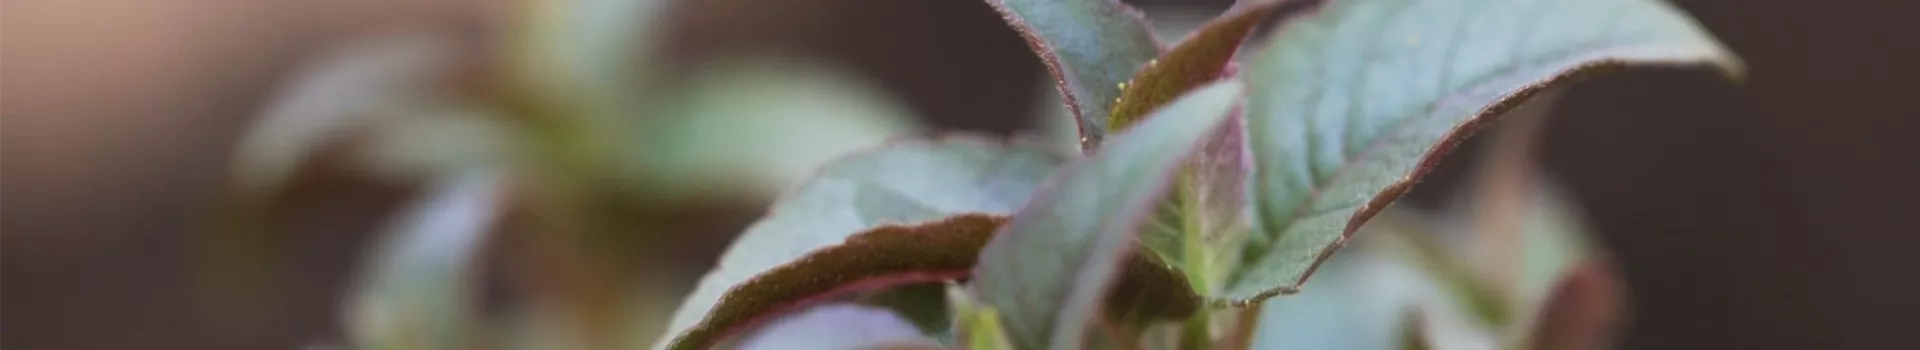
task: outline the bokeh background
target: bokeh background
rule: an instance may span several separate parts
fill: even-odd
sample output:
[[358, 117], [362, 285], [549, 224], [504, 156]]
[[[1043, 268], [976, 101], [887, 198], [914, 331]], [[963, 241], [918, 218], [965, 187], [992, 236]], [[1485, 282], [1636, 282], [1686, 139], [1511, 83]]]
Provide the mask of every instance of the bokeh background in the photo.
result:
[[[1620, 346], [1629, 349], [1879, 349], [1910, 345], [1920, 318], [1920, 224], [1920, 88], [1920, 20], [1920, 3], [1901, 1], [1684, 0], [1676, 1], [1746, 60], [1752, 73], [1743, 85], [1726, 84], [1710, 72], [1638, 72], [1601, 78], [1570, 90], [1547, 125], [1545, 167], [1566, 184], [1621, 265], [1634, 303]], [[405, 191], [342, 179], [315, 179], [329, 216], [290, 238], [285, 284], [208, 301], [191, 278], [194, 229], [218, 191], [240, 132], [297, 64], [334, 44], [410, 27], [472, 27], [500, 5], [478, 0], [239, 1], [9, 0], [0, 4], [0, 231], [0, 347], [15, 349], [289, 349], [340, 337], [339, 300], [374, 226]], [[686, 0], [668, 16], [667, 65], [693, 65], [747, 49], [806, 57], [843, 67], [899, 99], [911, 113], [938, 127], [1008, 133], [1031, 128], [1048, 107], [1044, 71], [1014, 32], [980, 1], [814, 0]], [[700, 206], [675, 215], [677, 254], [667, 267], [696, 278], [733, 235], [761, 213], [757, 204]], [[1136, 1], [1158, 16], [1219, 11], [1226, 1]], [[1419, 190], [1442, 193], [1462, 172], [1444, 170]]]

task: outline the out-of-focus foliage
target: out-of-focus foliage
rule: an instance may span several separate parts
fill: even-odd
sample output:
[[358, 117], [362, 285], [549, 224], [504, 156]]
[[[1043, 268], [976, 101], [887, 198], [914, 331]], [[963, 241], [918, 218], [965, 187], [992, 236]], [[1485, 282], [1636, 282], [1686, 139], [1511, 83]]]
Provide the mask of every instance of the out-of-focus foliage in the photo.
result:
[[[339, 173], [372, 182], [451, 188], [423, 193], [422, 206], [404, 215], [368, 249], [376, 255], [359, 268], [360, 281], [346, 304], [348, 337], [360, 348], [459, 348], [495, 344], [545, 349], [649, 343], [669, 310], [671, 287], [656, 285], [668, 271], [649, 270], [662, 258], [643, 256], [648, 241], [673, 241], [656, 214], [677, 206], [766, 201], [835, 157], [918, 129], [917, 120], [894, 99], [828, 64], [793, 57], [739, 54], [681, 71], [664, 71], [653, 51], [665, 5], [652, 0], [514, 1], [492, 31], [479, 35], [424, 31], [378, 36], [352, 43], [308, 63], [282, 87], [239, 144], [224, 225], [210, 237], [216, 256], [249, 256], [260, 260], [216, 262], [216, 266], [275, 264], [282, 226], [274, 220], [296, 214], [277, 211], [305, 173]], [[504, 312], [484, 312], [480, 285], [510, 285]], [[519, 271], [500, 281], [482, 282], [487, 270]], [[266, 254], [232, 254], [234, 249]]]
[[[1569, 303], [1617, 306], [1604, 256], [1583, 242], [1576, 214], [1529, 167], [1526, 152], [1493, 152], [1462, 211], [1435, 214], [1388, 207], [1457, 143], [1496, 116], [1523, 121], [1506, 135], [1532, 135], [1554, 88], [1599, 68], [1644, 65], [1712, 66], [1737, 76], [1741, 64], [1683, 15], [1656, 0], [1246, 0], [1164, 49], [1136, 9], [1114, 0], [988, 0], [1049, 68], [1066, 114], [1047, 143], [950, 137], [882, 142], [917, 128], [908, 114], [885, 94], [826, 67], [757, 57], [709, 61], [686, 72], [666, 70], [654, 50], [669, 4], [625, 0], [515, 1], [484, 35], [411, 35], [382, 39], [319, 62], [282, 92], [238, 149], [231, 224], [217, 239], [271, 243], [275, 205], [303, 173], [341, 170], [383, 181], [430, 188], [380, 236], [346, 305], [348, 337], [357, 348], [566, 348], [757, 349], [924, 348], [1011, 349], [1146, 348], [1208, 349], [1577, 348], [1602, 345], [1610, 312], [1568, 314]], [[766, 216], [739, 237], [659, 334], [669, 298], [652, 283], [658, 254], [689, 238], [668, 228], [676, 209], [738, 199], [774, 201]], [[1525, 150], [1530, 137], [1494, 142], [1495, 150]], [[1322, 282], [1304, 286], [1325, 261]], [[484, 281], [495, 270], [509, 271], [501, 281]], [[1328, 260], [1351, 240], [1355, 251]], [[1254, 31], [1277, 17], [1268, 33]]]

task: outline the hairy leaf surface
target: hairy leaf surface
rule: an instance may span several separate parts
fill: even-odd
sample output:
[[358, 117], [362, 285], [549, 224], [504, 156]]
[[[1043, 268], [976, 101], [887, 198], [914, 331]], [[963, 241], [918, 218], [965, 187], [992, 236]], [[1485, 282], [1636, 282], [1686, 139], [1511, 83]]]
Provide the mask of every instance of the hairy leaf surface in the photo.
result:
[[978, 251], [1001, 220], [993, 215], [1010, 213], [1021, 207], [1039, 184], [1064, 158], [1038, 145], [1007, 144], [964, 138], [948, 138], [929, 141], [903, 141], [829, 163], [812, 179], [790, 191], [770, 209], [770, 214], [747, 230], [722, 257], [718, 267], [705, 278], [674, 316], [668, 335], [656, 348], [701, 349], [766, 317], [838, 292], [955, 278], [969, 272]]
[[1084, 333], [1100, 314], [1102, 297], [1118, 276], [1140, 230], [1174, 180], [1185, 157], [1198, 150], [1208, 136], [1222, 124], [1242, 90], [1238, 83], [1226, 82], [1201, 88], [1153, 113], [1144, 123], [1119, 135], [1114, 141], [1049, 180], [1049, 186], [1009, 221], [982, 252], [972, 285], [980, 300], [1000, 311], [1010, 340], [1022, 349], [1080, 349]]
[[1048, 68], [1069, 109], [1078, 121], [1082, 150], [1091, 150], [1100, 143], [1108, 128], [1106, 120], [1113, 101], [1120, 96], [1119, 84], [1128, 80], [1149, 61], [1159, 55], [1158, 44], [1140, 12], [1116, 0], [987, 0], [1009, 24], [1017, 30]]

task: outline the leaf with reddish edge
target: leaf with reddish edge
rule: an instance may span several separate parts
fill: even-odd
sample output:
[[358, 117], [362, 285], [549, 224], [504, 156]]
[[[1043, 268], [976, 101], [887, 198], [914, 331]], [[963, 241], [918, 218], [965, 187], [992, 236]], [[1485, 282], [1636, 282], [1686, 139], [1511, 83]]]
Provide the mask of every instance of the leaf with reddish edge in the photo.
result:
[[1217, 288], [1225, 273], [1231, 271], [1234, 249], [1247, 235], [1245, 188], [1247, 166], [1241, 110], [1236, 109], [1221, 128], [1208, 137], [1209, 141], [1198, 153], [1187, 160], [1175, 185], [1155, 213], [1151, 223], [1140, 234], [1140, 243], [1161, 262], [1179, 271], [1193, 292], [1204, 295]]
[[698, 324], [674, 339], [670, 349], [701, 349], [709, 347], [730, 336], [751, 329], [773, 317], [856, 292], [879, 290], [894, 286], [954, 280], [966, 277], [974, 263], [975, 255], [1005, 219], [997, 216], [970, 214], [913, 226], [882, 226], [850, 236], [841, 244], [816, 250], [789, 263], [762, 273], [729, 289]]
[[[1150, 226], [1141, 233], [1141, 242], [1163, 262], [1181, 271], [1195, 292], [1206, 295], [1216, 289], [1237, 259], [1237, 246], [1247, 233], [1245, 214], [1245, 184], [1249, 160], [1245, 153], [1244, 124], [1239, 110], [1198, 154], [1188, 161], [1178, 183]], [[1142, 70], [1122, 87], [1122, 97], [1115, 101], [1107, 123], [1112, 130], [1123, 130], [1155, 108], [1199, 85], [1236, 74], [1232, 61], [1244, 41], [1258, 23], [1295, 1], [1274, 0], [1243, 2], [1196, 30]]]
[[1159, 46], [1143, 17], [1138, 11], [1116, 0], [986, 0], [1026, 41], [1056, 80], [1056, 85], [1079, 125], [1082, 151], [1095, 149], [1107, 132], [1106, 118], [1112, 101], [1120, 95], [1118, 85], [1133, 76], [1140, 68], [1159, 54]]
[[1737, 77], [1742, 64], [1682, 13], [1657, 0], [1462, 0], [1458, 1], [1338, 0], [1279, 26], [1262, 52], [1253, 58], [1242, 76], [1248, 83], [1248, 138], [1255, 165], [1250, 180], [1256, 230], [1242, 250], [1241, 262], [1220, 295], [1232, 303], [1249, 303], [1279, 294], [1294, 292], [1359, 226], [1400, 196], [1460, 139], [1544, 89], [1603, 69], [1638, 65], [1715, 67]]
[[1114, 141], [1048, 180], [1048, 187], [1011, 218], [980, 255], [971, 287], [980, 301], [1001, 310], [1009, 339], [1022, 349], [1081, 349], [1085, 333], [1101, 313], [1102, 299], [1122, 270], [1140, 228], [1146, 223], [1179, 172], [1183, 159], [1197, 151], [1228, 116], [1242, 89], [1238, 82], [1222, 82], [1196, 90], [1159, 110], [1143, 124], [1119, 135]]
[[[1039, 144], [993, 142], [964, 136], [939, 139], [897, 141], [868, 152], [851, 155], [823, 166], [813, 178], [793, 189], [773, 205], [768, 216], [748, 229], [722, 257], [718, 266], [700, 284], [674, 316], [668, 334], [654, 348], [700, 349], [736, 332], [756, 318], [772, 314], [803, 299], [840, 291], [845, 285], [871, 280], [885, 282], [868, 288], [923, 280], [938, 281], [965, 275], [991, 227], [981, 228], [992, 216], [971, 216], [930, 224], [923, 223], [969, 213], [992, 215], [1011, 213], [1021, 207], [1042, 181], [1066, 158]], [[940, 254], [959, 254], [936, 265], [925, 265]], [[731, 305], [750, 301], [754, 306]], [[932, 231], [950, 234], [933, 237]], [[875, 246], [891, 249], [874, 252]], [[831, 283], [813, 283], [814, 278]], [[754, 293], [779, 293], [774, 296]]]
[[1113, 100], [1106, 124], [1110, 131], [1123, 130], [1151, 111], [1193, 89], [1211, 81], [1232, 75], [1229, 68], [1236, 53], [1255, 26], [1277, 10], [1296, 1], [1280, 0], [1242, 2], [1196, 30], [1165, 53], [1150, 61], [1133, 76], [1120, 86], [1119, 98]]

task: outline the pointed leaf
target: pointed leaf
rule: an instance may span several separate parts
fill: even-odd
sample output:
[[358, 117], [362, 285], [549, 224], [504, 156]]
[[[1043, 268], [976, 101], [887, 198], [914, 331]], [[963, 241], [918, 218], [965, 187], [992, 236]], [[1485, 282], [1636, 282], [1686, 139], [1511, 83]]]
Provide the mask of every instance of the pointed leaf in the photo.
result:
[[982, 252], [971, 286], [981, 301], [1001, 311], [1009, 337], [1017, 347], [1028, 349], [1080, 349], [1085, 330], [1095, 321], [1103, 297], [1120, 270], [1141, 226], [1146, 222], [1165, 191], [1175, 179], [1182, 161], [1195, 152], [1226, 118], [1242, 87], [1229, 81], [1199, 89], [1154, 113], [1146, 122], [1120, 135], [1111, 143], [1049, 180], [1050, 186], [1010, 220]]
[[[1141, 242], [1162, 261], [1182, 271], [1194, 290], [1203, 294], [1211, 292], [1238, 255], [1232, 249], [1245, 234], [1244, 219], [1245, 181], [1247, 169], [1243, 123], [1237, 115], [1214, 136], [1198, 155], [1189, 160], [1178, 183], [1150, 226], [1141, 233]], [[1109, 117], [1109, 126], [1114, 130], [1122, 130], [1164, 103], [1204, 83], [1232, 75], [1231, 60], [1254, 26], [1289, 1], [1264, 1], [1242, 4], [1200, 27], [1142, 70], [1126, 84]]]
[[1158, 56], [1122, 85], [1119, 98], [1114, 101], [1106, 123], [1110, 131], [1123, 130], [1154, 109], [1196, 87], [1226, 75], [1230, 62], [1254, 26], [1288, 1], [1276, 0], [1255, 2], [1245, 6], [1237, 6], [1201, 27], [1163, 54]]
[[348, 324], [346, 328], [357, 348], [372, 349], [464, 348], [474, 326], [466, 322], [477, 316], [468, 293], [474, 286], [471, 276], [473, 266], [489, 231], [499, 217], [502, 183], [497, 175], [479, 172], [471, 172], [452, 177], [433, 190], [416, 206], [401, 215], [400, 220], [384, 232], [372, 258], [360, 268], [364, 271], [346, 307]]
[[[1231, 255], [1215, 252], [1236, 246], [1233, 238], [1244, 234], [1243, 209], [1246, 166], [1243, 124], [1236, 117], [1214, 135], [1200, 153], [1188, 161], [1178, 182], [1150, 225], [1141, 234], [1141, 242], [1163, 262], [1181, 271], [1197, 293], [1208, 293], [1220, 279], [1216, 275], [1232, 262]], [[1202, 26], [1144, 68], [1126, 83], [1108, 118], [1111, 130], [1122, 130], [1145, 116], [1147, 112], [1202, 84], [1231, 75], [1230, 62], [1253, 26], [1287, 1], [1265, 1], [1235, 8]]]
[[1248, 139], [1255, 163], [1252, 181], [1257, 231], [1243, 251], [1242, 264], [1221, 296], [1239, 303], [1297, 290], [1322, 260], [1343, 243], [1357, 226], [1404, 192], [1445, 151], [1491, 116], [1500, 115], [1541, 89], [1602, 68], [1635, 65], [1713, 65], [1737, 75], [1741, 65], [1690, 19], [1666, 4], [1651, 0], [1468, 0], [1446, 1], [1384, 0], [1333, 0], [1314, 12], [1281, 25], [1243, 76], [1249, 83]]
[[1141, 232], [1140, 242], [1162, 262], [1175, 268], [1190, 282], [1192, 290], [1202, 295], [1210, 295], [1223, 281], [1226, 273], [1231, 271], [1239, 252], [1235, 250], [1248, 234], [1245, 187], [1249, 161], [1245, 155], [1244, 122], [1236, 112], [1221, 129], [1216, 131], [1198, 154], [1187, 160], [1177, 183], [1157, 210], [1152, 223]]
[[770, 209], [770, 214], [747, 230], [722, 257], [718, 267], [705, 278], [675, 314], [667, 335], [655, 348], [700, 349], [767, 316], [849, 288], [874, 288], [889, 285], [946, 280], [966, 273], [999, 220], [989, 215], [971, 215], [941, 220], [959, 214], [1007, 214], [1022, 206], [1038, 185], [1063, 159], [1042, 146], [1021, 144], [1002, 144], [966, 138], [948, 138], [939, 140], [899, 142], [826, 164], [814, 178], [790, 191]]
[[1079, 122], [1082, 150], [1090, 150], [1099, 144], [1107, 129], [1106, 120], [1111, 104], [1120, 94], [1118, 85], [1131, 77], [1144, 65], [1159, 54], [1158, 45], [1140, 13], [1117, 0], [987, 0], [1014, 29], [1018, 31], [1047, 67], [1070, 110]]

